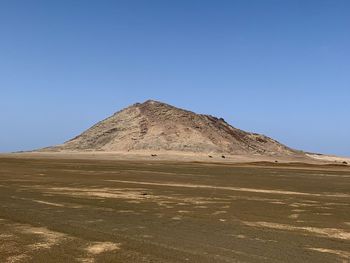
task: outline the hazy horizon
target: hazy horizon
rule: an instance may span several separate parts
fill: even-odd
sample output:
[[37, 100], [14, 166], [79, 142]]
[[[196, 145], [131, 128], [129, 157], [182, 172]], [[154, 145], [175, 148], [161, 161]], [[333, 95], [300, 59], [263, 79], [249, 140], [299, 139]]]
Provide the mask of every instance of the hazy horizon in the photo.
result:
[[224, 118], [228, 123], [240, 129], [264, 134], [294, 148], [310, 152], [350, 156], [350, 125], [346, 117], [350, 112], [350, 15], [350, 1], [344, 1], [190, 1], [73, 1], [14, 1], [0, 2], [0, 27], [1, 31], [0, 52], [0, 92], [1, 127], [0, 134], [0, 152], [27, 150], [58, 144], [74, 137], [97, 122], [134, 103], [152, 99], [196, 112]]

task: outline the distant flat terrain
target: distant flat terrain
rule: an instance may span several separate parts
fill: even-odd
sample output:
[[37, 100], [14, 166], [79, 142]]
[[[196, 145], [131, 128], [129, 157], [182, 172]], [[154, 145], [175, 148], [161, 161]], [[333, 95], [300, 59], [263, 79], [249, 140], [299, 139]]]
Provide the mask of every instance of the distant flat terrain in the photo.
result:
[[350, 254], [350, 169], [346, 167], [330, 166], [273, 164], [264, 163], [250, 164], [216, 164], [155, 161], [90, 160], [79, 160], [47, 158], [20, 158], [0, 157], [0, 262], [176, 262], [349, 262]]

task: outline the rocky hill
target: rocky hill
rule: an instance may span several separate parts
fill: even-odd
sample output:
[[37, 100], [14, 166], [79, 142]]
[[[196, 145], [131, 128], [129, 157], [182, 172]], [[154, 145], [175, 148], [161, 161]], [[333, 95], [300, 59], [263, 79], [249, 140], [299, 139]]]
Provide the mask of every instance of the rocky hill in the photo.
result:
[[253, 133], [243, 131], [232, 126], [225, 122], [223, 118], [218, 118], [208, 115], [197, 114], [193, 112], [177, 108], [168, 104], [156, 101], [150, 100], [141, 104], [137, 103], [118, 112], [106, 119], [101, 121], [78, 136], [61, 145], [45, 148], [44, 151], [119, 151], [141, 151], [145, 150], [150, 151], [169, 151], [203, 153], [250, 154], [288, 156], [303, 155], [303, 153], [292, 149], [264, 135]]

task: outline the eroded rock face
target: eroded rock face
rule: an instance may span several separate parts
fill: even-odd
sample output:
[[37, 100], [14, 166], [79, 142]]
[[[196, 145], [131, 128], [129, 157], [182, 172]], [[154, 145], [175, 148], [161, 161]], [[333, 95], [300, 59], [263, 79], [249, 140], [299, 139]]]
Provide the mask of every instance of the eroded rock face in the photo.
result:
[[150, 100], [141, 104], [137, 103], [116, 113], [110, 117], [98, 123], [78, 136], [67, 142], [61, 145], [47, 148], [44, 150], [55, 151], [67, 150], [78, 151], [113, 151], [160, 150], [194, 152], [198, 152], [207, 153], [212, 152], [234, 154], [255, 154], [278, 155], [298, 155], [302, 153], [291, 149], [268, 137], [258, 134], [246, 132], [236, 128], [230, 125], [223, 120], [209, 115], [204, 115], [185, 110], [160, 102]]

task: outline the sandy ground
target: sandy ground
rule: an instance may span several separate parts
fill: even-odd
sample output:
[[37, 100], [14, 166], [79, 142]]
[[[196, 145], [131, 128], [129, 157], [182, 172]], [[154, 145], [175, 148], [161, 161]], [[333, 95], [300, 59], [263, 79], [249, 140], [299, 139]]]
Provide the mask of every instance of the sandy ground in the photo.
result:
[[144, 151], [122, 152], [75, 152], [63, 151], [61, 152], [29, 152], [0, 154], [0, 157], [23, 158], [28, 158], [75, 159], [111, 160], [142, 161], [164, 161], [187, 162], [225, 163], [238, 163], [261, 162], [297, 163], [322, 164], [342, 164], [346, 161], [350, 166], [350, 158], [324, 155], [308, 154], [304, 157], [284, 156], [273, 156], [251, 155], [235, 155], [217, 154], [211, 153], [207, 154], [199, 153], [167, 151]]
[[0, 262], [154, 262], [294, 262], [349, 262], [350, 244], [350, 168], [343, 166], [322, 166], [294, 164], [243, 164], [174, 162], [156, 161], [71, 159], [43, 158], [21, 158], [16, 154], [16, 158], [0, 157]]
[[339, 162], [337, 163], [348, 162], [346, 163], [350, 164], [350, 158], [346, 157], [342, 157], [329, 155], [323, 155], [311, 154], [307, 154], [308, 157], [318, 160], [322, 161], [331, 162]]

